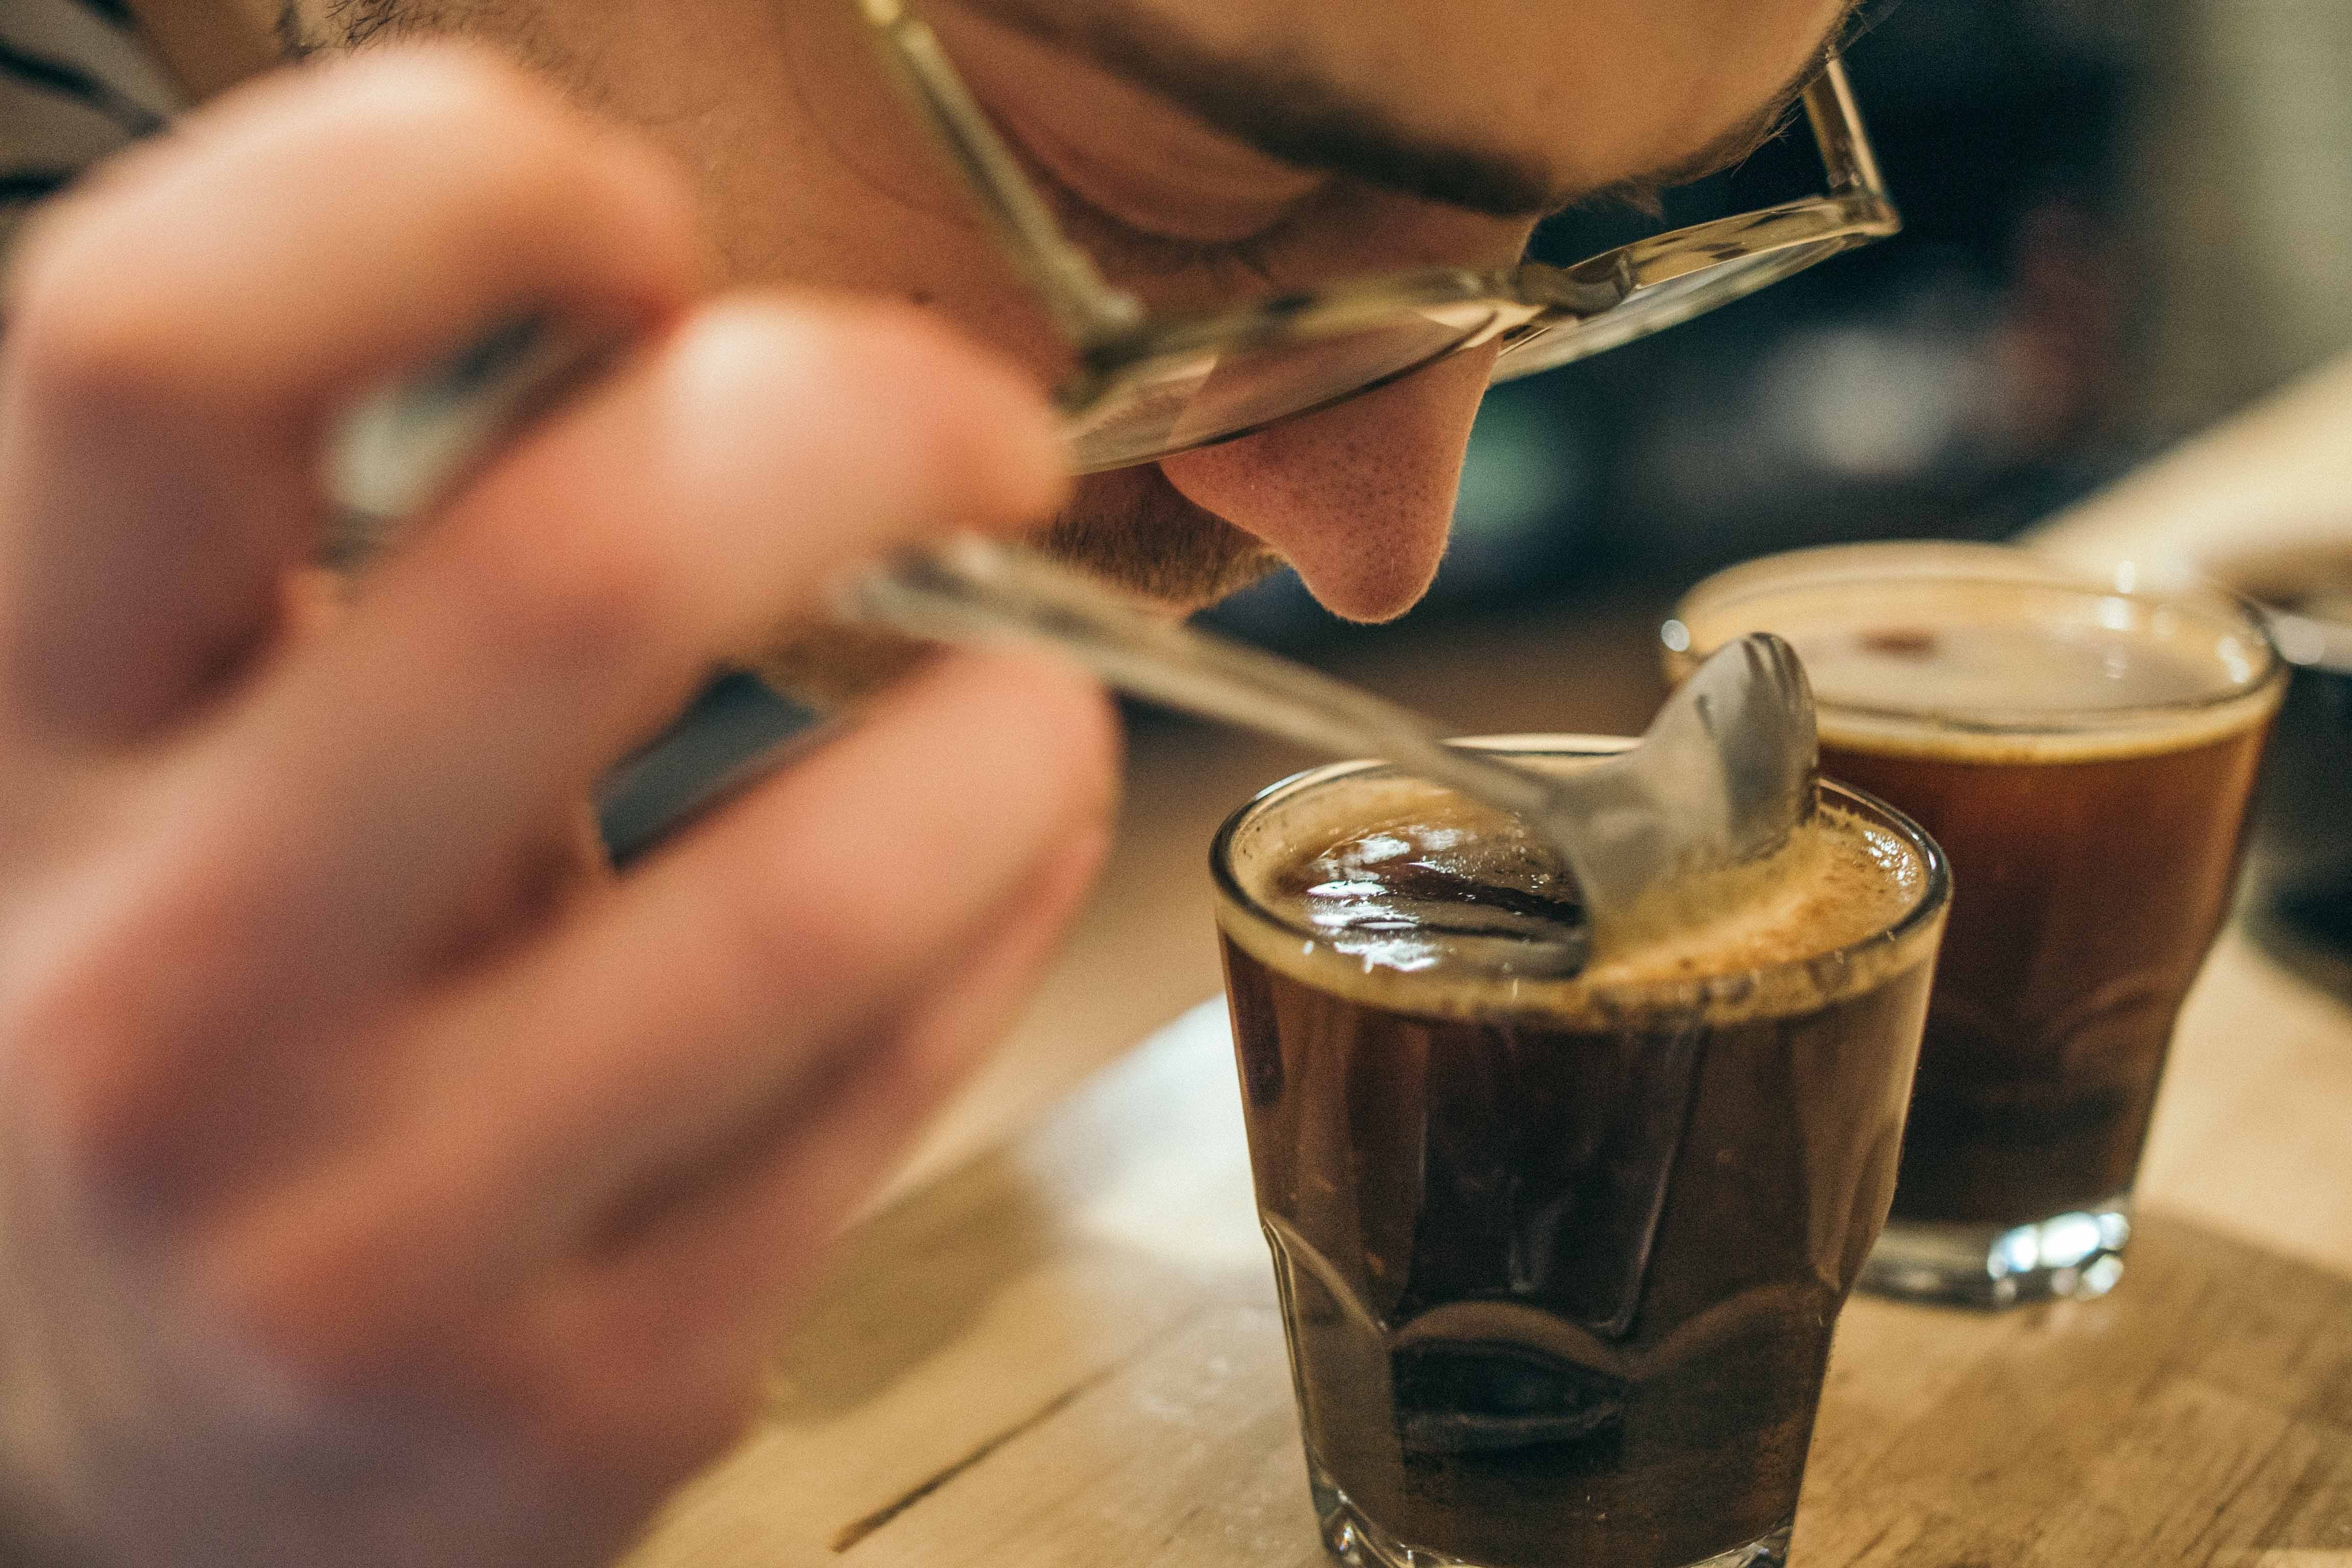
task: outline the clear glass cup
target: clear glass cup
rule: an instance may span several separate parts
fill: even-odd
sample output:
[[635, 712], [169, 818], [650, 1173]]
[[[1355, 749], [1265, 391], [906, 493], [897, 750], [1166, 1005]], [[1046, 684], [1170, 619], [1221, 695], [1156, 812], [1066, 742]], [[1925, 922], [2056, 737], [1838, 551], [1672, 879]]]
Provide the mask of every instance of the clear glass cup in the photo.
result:
[[1929, 1015], [1892, 1217], [1864, 1275], [1864, 1288], [1897, 1296], [1991, 1307], [2105, 1293], [2122, 1276], [2131, 1192], [2178, 1012], [2231, 902], [2250, 792], [2283, 686], [2282, 667], [2255, 613], [2228, 595], [2189, 588], [2151, 595], [2084, 578], [2019, 549], [1979, 544], [1893, 543], [1794, 552], [1729, 569], [1692, 590], [1664, 628], [1668, 672], [1677, 677], [1729, 637], [1764, 628], [1790, 639], [1811, 672], [1820, 706], [1823, 772], [1884, 797], [1921, 822], [1951, 858], [1958, 893]]
[[[1315, 836], [1441, 793], [1376, 764], [1349, 763], [1307, 772], [1260, 795], [1224, 825], [1212, 856], [1257, 1198], [1280, 1289], [1315, 1506], [1330, 1552], [1363, 1568], [1556, 1568], [1771, 1564], [1784, 1558], [1834, 1322], [1884, 1218], [1948, 885], [1939, 851], [1914, 824], [1879, 803], [1832, 784], [1820, 796], [1868, 891], [1842, 946], [1821, 952], [1801, 918], [1794, 948], [1606, 984], [1514, 973], [1486, 957], [1381, 949], [1304, 916], [1287, 894]], [[1616, 750], [1627, 742], [1562, 735], [1482, 742], [1549, 766]]]

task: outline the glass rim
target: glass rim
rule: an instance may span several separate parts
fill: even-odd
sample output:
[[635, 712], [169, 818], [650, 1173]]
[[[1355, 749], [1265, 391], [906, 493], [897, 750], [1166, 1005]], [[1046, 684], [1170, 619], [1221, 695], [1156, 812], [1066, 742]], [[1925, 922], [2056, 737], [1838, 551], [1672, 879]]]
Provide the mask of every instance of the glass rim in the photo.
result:
[[2313, 616], [2257, 599], [2253, 602], [2284, 661], [2292, 668], [2334, 677], [2352, 677], [2352, 621]]
[[[1864, 984], [1842, 992], [1824, 978], [1855, 973], [1877, 953], [1898, 955], [1937, 926], [1948, 910], [1952, 889], [1950, 865], [1942, 849], [1916, 821], [1882, 798], [1828, 777], [1816, 779], [1817, 801], [1853, 812], [1900, 837], [1920, 860], [1923, 873], [1917, 894], [1901, 912], [1864, 935], [1833, 949], [1694, 979], [1598, 987], [1577, 978], [1535, 980], [1454, 970], [1444, 973], [1384, 971], [1385, 984], [1402, 992], [1419, 987], [1478, 995], [1483, 1014], [1557, 1012], [1544, 1005], [1545, 997], [1578, 996], [1586, 1007], [1622, 1022], [1685, 1019], [1722, 1013], [1760, 1021], [1801, 1013], [1804, 1007], [1755, 1007], [1774, 980], [1813, 982], [1828, 1006], [1874, 987]], [[1262, 813], [1314, 789], [1383, 769], [1411, 777], [1381, 759], [1355, 759], [1302, 770], [1258, 790], [1226, 817], [1211, 841], [1208, 859], [1217, 903], [1282, 941], [1306, 942], [1328, 956], [1343, 957], [1324, 933], [1268, 909], [1242, 885], [1232, 865], [1235, 838]], [[1523, 757], [1601, 756], [1618, 753], [1638, 743], [1634, 738], [1570, 732], [1528, 732], [1455, 737], [1448, 744]], [[1885, 979], [1909, 968], [1903, 963], [1886, 968]]]
[[[2091, 706], [1893, 705], [1835, 700], [1814, 691], [1820, 711], [1895, 726], [2023, 740], [2158, 729], [2187, 715], [2218, 713], [2242, 703], [2252, 711], [2274, 704], [2292, 668], [2277, 645], [2272, 622], [2259, 604], [2217, 583], [2202, 580], [2124, 585], [2013, 546], [1964, 541], [1886, 541], [1794, 550], [1739, 563], [1704, 578], [1680, 596], [1660, 633], [1669, 663], [1703, 658], [1713, 645], [1693, 637], [1692, 616], [1783, 593], [1841, 584], [1925, 583], [2036, 589], [2088, 600], [2118, 599], [2232, 625], [2249, 636], [2261, 667], [2225, 689], [2166, 701]], [[1982, 565], [1943, 569], [1933, 563], [1938, 555]], [[1671, 630], [1679, 625], [1688, 639], [1684, 647], [1675, 647]], [[1918, 562], [1912, 570], [1895, 563], [1900, 557]], [[1799, 569], [1808, 563], [1823, 569], [1808, 574]]]
[[2314, 609], [2305, 603], [2313, 588], [2352, 590], [2352, 556], [2338, 541], [2292, 539], [2266, 543], [2221, 547], [2218, 552], [2208, 552], [2193, 563], [2194, 577], [2249, 601], [2262, 616], [2283, 658], [2291, 665], [2326, 675], [2352, 675], [2352, 609]]

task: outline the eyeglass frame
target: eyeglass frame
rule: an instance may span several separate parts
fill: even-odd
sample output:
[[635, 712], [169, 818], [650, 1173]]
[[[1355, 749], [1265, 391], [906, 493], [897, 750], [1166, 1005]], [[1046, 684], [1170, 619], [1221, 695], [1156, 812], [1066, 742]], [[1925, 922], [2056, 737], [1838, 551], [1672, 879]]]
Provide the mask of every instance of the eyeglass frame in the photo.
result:
[[[1234, 439], [1362, 395], [1463, 352], [1503, 341], [1490, 385], [1555, 368], [1687, 321], [1842, 252], [1900, 232], [1901, 217], [1889, 197], [1841, 58], [1832, 50], [1801, 98], [1829, 184], [1824, 194], [1693, 225], [1628, 243], [1565, 268], [1530, 260], [1500, 269], [1434, 267], [1324, 284], [1215, 310], [1157, 313], [1108, 281], [1087, 251], [1066, 236], [1034, 182], [965, 84], [933, 30], [901, 0], [855, 0], [883, 60], [904, 88], [1074, 353], [1077, 369], [1053, 392], [1066, 418], [1099, 407], [1153, 363], [1213, 349], [1252, 349], [1338, 339], [1421, 309], [1492, 305], [1494, 321], [1434, 356], [1255, 424], [1142, 458], [1077, 469], [1122, 467]], [[1565, 332], [1556, 329], [1606, 319], [1643, 291], [1696, 276], [1700, 283], [1625, 315], [1621, 330]]]

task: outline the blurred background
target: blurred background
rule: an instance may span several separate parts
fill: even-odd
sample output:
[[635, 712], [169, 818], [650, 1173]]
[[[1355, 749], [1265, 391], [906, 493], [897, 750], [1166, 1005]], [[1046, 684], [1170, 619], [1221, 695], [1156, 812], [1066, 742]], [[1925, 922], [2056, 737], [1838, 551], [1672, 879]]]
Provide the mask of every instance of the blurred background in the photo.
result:
[[[2210, 423], [2352, 349], [2352, 6], [2342, 0], [1905, 0], [1869, 7], [1846, 60], [1906, 231], [1657, 337], [1492, 393], [1474, 437], [1451, 554], [1426, 604], [1388, 627], [1346, 626], [1320, 610], [1294, 579], [1275, 579], [1212, 614], [1213, 623], [1418, 705], [1458, 731], [1639, 730], [1661, 696], [1654, 631], [1681, 590], [1727, 563], [1801, 545], [1904, 535], [2002, 539], [2047, 518]], [[1003, 1057], [920, 1164], [944, 1160], [1219, 989], [1203, 856], [1217, 822], [1249, 794], [1310, 760], [1269, 742], [1135, 708], [1125, 826], [1097, 903]], [[1767, 205], [1819, 185], [1809, 138], [1795, 132], [1730, 172], [1668, 195], [1659, 219], [1621, 210], [1563, 214], [1538, 239], [1540, 258], [1568, 263], [1641, 235]]]

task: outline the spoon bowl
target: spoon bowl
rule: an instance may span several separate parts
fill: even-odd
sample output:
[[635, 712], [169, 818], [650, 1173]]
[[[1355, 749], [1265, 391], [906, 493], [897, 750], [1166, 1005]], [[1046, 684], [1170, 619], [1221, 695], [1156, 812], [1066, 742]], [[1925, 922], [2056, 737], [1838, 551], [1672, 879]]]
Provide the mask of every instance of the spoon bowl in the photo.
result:
[[1559, 777], [1543, 829], [1561, 847], [1580, 884], [1591, 921], [1604, 938], [1660, 889], [1761, 860], [1779, 850], [1812, 812], [1818, 764], [1816, 715], [1809, 679], [1791, 647], [1776, 636], [1759, 632], [1737, 638], [1712, 656], [1670, 696], [1637, 746], [1614, 758]]

